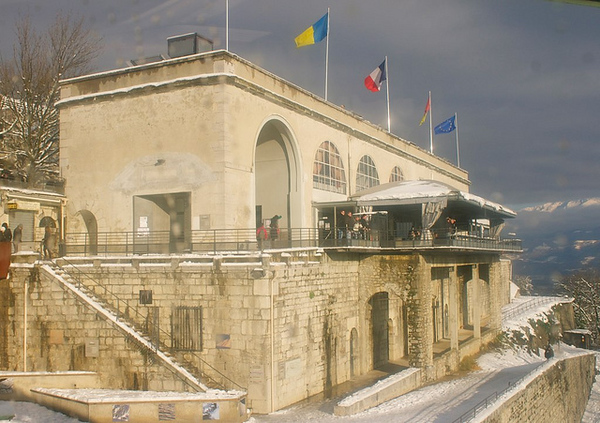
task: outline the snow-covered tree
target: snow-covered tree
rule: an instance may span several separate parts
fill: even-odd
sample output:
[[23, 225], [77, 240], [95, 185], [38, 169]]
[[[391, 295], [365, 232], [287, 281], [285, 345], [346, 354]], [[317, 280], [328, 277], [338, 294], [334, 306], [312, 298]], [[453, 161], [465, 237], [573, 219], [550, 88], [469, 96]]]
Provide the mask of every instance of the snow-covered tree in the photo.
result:
[[0, 56], [0, 165], [2, 169], [1, 177], [9, 177], [24, 182], [30, 187], [39, 187], [49, 181], [59, 180], [59, 121], [56, 103], [59, 99], [59, 80], [79, 75], [89, 71], [89, 66], [100, 50], [100, 41], [85, 27], [83, 18], [75, 20], [71, 16], [60, 14], [46, 32], [42, 34], [36, 32], [28, 18], [21, 19], [16, 25], [16, 41], [13, 47], [13, 56], [9, 59]]
[[590, 330], [595, 344], [600, 343], [600, 271], [597, 269], [587, 269], [562, 278], [559, 283], [559, 287], [560, 292], [566, 294], [574, 299], [574, 308], [576, 323], [579, 328], [584, 328]]
[[533, 285], [532, 280], [530, 276], [522, 276], [520, 275], [515, 277], [514, 282], [519, 288], [522, 295], [529, 295], [533, 293]]

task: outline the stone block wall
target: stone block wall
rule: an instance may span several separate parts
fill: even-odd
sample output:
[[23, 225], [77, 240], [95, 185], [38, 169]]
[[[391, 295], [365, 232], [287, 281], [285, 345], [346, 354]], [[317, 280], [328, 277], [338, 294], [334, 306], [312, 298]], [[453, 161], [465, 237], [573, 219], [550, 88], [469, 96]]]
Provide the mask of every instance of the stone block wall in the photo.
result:
[[[301, 253], [240, 257], [139, 257], [101, 260], [73, 259], [58, 261], [71, 274], [85, 273], [78, 278], [90, 288], [96, 280], [118, 297], [119, 301], [104, 295], [103, 289], [93, 288], [115, 309], [135, 320], [137, 325], [169, 347], [176, 337], [177, 312], [190, 308], [201, 312], [199, 321], [185, 320], [199, 326], [199, 339], [194, 339], [193, 351], [175, 350], [175, 358], [192, 362], [192, 366], [228, 388], [248, 390], [248, 404], [255, 412], [264, 413], [279, 409], [330, 388], [373, 369], [375, 358], [372, 300], [382, 293], [386, 303], [380, 327], [387, 328], [388, 360], [396, 362], [402, 359], [425, 370], [426, 380], [435, 379], [456, 368], [460, 359], [460, 350], [435, 361], [433, 357], [431, 262], [419, 254], [385, 256], [345, 253], [316, 254], [314, 250]], [[183, 389], [171, 375], [109, 323], [100, 318], [51, 278], [40, 277], [34, 264], [27, 267], [14, 267], [11, 282], [1, 281], [0, 316], [8, 316], [9, 324], [0, 324], [0, 335], [9, 341], [0, 350], [0, 362], [8, 370], [23, 369], [24, 286], [27, 290], [27, 370], [93, 370], [101, 373], [108, 387], [135, 389]], [[89, 355], [90, 342], [95, 342], [99, 350], [97, 358]], [[433, 265], [451, 267], [453, 262], [437, 260]], [[473, 348], [479, 348], [481, 339], [476, 341]], [[143, 295], [151, 292], [151, 301]]]
[[595, 378], [595, 354], [590, 352], [575, 356], [562, 359], [553, 359], [546, 364], [540, 373], [535, 373], [521, 383], [502, 400], [501, 404], [483, 412], [472, 421], [490, 423], [513, 422], [580, 422], [584, 414], [593, 382]]
[[0, 303], [0, 313], [6, 317], [3, 334], [3, 369], [14, 371], [45, 371], [50, 372], [76, 370], [85, 371], [98, 371], [101, 387], [123, 389], [172, 390], [182, 391], [189, 390], [184, 383], [152, 356], [123, 334], [114, 324], [99, 317], [95, 311], [77, 299], [72, 292], [63, 289], [52, 277], [43, 276], [34, 265], [11, 268], [11, 279], [2, 281], [2, 291], [11, 301]]

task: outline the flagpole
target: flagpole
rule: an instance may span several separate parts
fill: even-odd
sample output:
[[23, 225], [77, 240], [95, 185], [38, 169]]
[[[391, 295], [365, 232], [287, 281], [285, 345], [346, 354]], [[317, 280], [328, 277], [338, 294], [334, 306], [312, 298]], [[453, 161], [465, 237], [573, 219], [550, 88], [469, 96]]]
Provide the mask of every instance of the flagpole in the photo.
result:
[[328, 6], [327, 13], [327, 31], [326, 54], [326, 58], [325, 67], [326, 65], [325, 74], [325, 91], [324, 98], [327, 102], [328, 98], [328, 82], [329, 50], [330, 26], [330, 9]]
[[386, 88], [387, 111], [387, 116], [388, 132], [392, 133], [391, 132], [390, 110], [389, 88], [389, 81], [388, 62], [388, 58], [386, 54], [385, 58]]
[[458, 122], [457, 113], [455, 113], [455, 117], [456, 135], [455, 133], [456, 139], [456, 147], [457, 163], [457, 167], [461, 168], [460, 167], [460, 162], [459, 143], [459, 136], [458, 131], [459, 133], [459, 127]]
[[229, 51], [229, 0], [226, 0], [226, 50]]
[[429, 91], [429, 106], [430, 104], [429, 113], [429, 125], [430, 145], [430, 153], [433, 154], [433, 136], [432, 117], [432, 108], [431, 95], [431, 91]]

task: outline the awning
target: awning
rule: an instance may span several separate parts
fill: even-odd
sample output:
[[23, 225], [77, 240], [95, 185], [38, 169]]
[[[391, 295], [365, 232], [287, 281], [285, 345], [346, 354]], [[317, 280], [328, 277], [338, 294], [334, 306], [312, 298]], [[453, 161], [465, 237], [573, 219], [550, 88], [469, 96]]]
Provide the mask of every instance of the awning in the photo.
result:
[[516, 212], [499, 204], [469, 193], [458, 190], [440, 182], [429, 180], [417, 180], [415, 181], [409, 181], [395, 182], [381, 185], [364, 190], [351, 197], [356, 202], [358, 206], [387, 206], [444, 202], [442, 203], [457, 202], [468, 205], [491, 211], [503, 217], [516, 217]]

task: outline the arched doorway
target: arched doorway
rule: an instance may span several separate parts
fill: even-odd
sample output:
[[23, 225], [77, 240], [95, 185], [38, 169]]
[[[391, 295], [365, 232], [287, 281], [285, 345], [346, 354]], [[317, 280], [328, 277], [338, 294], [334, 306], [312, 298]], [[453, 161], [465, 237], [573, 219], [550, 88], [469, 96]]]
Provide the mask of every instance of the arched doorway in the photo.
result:
[[83, 253], [88, 253], [92, 255], [97, 255], [98, 234], [98, 230], [97, 221], [94, 214], [87, 210], [80, 210], [79, 212], [85, 224], [87, 231], [87, 239], [85, 245], [85, 252]]
[[371, 309], [372, 347], [373, 345], [373, 369], [380, 368], [388, 363], [389, 357], [389, 333], [388, 329], [389, 313], [389, 297], [387, 292], [379, 292], [372, 296], [368, 303]]
[[258, 135], [255, 152], [255, 200], [256, 220], [257, 228], [264, 220], [276, 215], [280, 216], [281, 240], [291, 240], [290, 229], [303, 227], [301, 184], [301, 162], [295, 141], [287, 124], [279, 118], [273, 116], [262, 127]]

